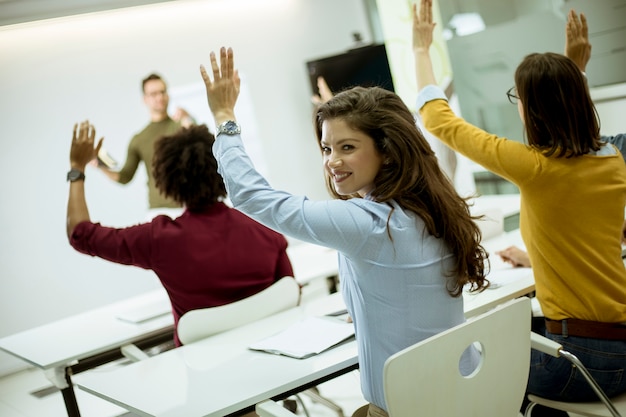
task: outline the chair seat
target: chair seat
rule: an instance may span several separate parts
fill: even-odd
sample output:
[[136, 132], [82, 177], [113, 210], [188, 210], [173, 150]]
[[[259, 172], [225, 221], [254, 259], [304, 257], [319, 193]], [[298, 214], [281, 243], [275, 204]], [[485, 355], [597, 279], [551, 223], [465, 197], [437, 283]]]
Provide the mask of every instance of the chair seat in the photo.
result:
[[[530, 401], [542, 405], [552, 408], [557, 409], [584, 416], [595, 417], [612, 417], [612, 415], [605, 405], [601, 401], [593, 402], [564, 402], [547, 399], [530, 394], [528, 397]], [[626, 416], [626, 393], [612, 398], [611, 399], [615, 407], [622, 415]]]

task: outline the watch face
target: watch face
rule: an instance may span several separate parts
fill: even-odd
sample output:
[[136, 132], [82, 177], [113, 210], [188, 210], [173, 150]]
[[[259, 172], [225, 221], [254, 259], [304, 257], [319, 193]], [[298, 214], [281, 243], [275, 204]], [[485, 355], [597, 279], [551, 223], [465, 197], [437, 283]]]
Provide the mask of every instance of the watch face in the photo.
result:
[[232, 121], [228, 121], [220, 125], [219, 130], [220, 133], [224, 133], [229, 135], [233, 135], [238, 134], [241, 132], [239, 125], [236, 122]]
[[67, 180], [71, 182], [72, 182], [85, 178], [84, 174], [81, 171], [73, 169], [69, 171], [67, 175]]

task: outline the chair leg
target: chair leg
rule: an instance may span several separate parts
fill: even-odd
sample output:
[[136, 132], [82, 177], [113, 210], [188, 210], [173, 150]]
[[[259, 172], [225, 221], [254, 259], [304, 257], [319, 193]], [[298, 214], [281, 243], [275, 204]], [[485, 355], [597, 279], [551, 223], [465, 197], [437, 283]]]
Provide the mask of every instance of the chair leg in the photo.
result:
[[312, 388], [302, 392], [303, 395], [307, 395], [310, 398], [315, 402], [322, 404], [335, 411], [339, 417], [345, 417], [342, 408], [338, 405], [330, 400], [320, 395], [317, 388]]
[[295, 394], [295, 397], [299, 403], [306, 417], [310, 417], [310, 415], [307, 408], [299, 394]]
[[535, 407], [536, 403], [532, 402], [530, 403], [529, 403], [525, 411], [524, 416], [525, 417], [530, 417], [532, 414], [532, 409]]
[[593, 378], [587, 369], [575, 355], [567, 351], [561, 349], [560, 352], [561, 356], [571, 362], [575, 366], [577, 367], [583, 376], [587, 381], [591, 387], [610, 412], [612, 416], [616, 417], [620, 417], [619, 411], [617, 410], [612, 402]]

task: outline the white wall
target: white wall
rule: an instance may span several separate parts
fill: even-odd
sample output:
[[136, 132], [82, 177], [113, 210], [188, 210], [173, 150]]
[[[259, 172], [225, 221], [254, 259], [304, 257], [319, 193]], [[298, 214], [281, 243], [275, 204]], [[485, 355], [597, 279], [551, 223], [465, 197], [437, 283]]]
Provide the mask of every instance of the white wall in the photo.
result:
[[601, 87], [591, 89], [591, 94], [596, 106], [600, 118], [601, 126], [601, 133], [605, 135], [616, 135], [626, 132], [626, 125], [624, 122], [624, 113], [626, 110], [626, 83], [622, 83]]
[[[181, 1], [0, 28], [0, 140], [2, 144], [0, 171], [1, 206], [0, 297], [0, 337], [8, 335], [155, 288], [159, 284], [152, 272], [113, 264], [76, 253], [67, 243], [65, 232], [65, 213], [68, 188], [65, 179], [73, 123], [88, 118], [105, 138], [106, 149], [123, 161], [129, 138], [146, 124], [147, 116], [140, 93], [140, 80], [153, 70], [163, 74], [171, 89], [200, 82], [199, 65], [208, 63], [209, 52], [223, 45], [234, 47], [237, 66], [245, 75], [270, 180], [275, 187], [317, 199], [328, 198], [322, 180], [321, 164], [312, 129], [310, 90], [304, 62], [311, 58], [335, 54], [351, 47], [352, 32], [359, 31], [367, 42], [371, 42], [366, 13], [360, 0], [215, 0], [207, 1]], [[87, 172], [87, 189], [92, 218], [108, 225], [128, 225], [144, 220], [146, 206], [145, 175], [124, 186], [112, 183], [90, 166]], [[0, 352], [0, 375], [21, 366], [20, 361]], [[202, 120], [209, 115], [195, 115]]]

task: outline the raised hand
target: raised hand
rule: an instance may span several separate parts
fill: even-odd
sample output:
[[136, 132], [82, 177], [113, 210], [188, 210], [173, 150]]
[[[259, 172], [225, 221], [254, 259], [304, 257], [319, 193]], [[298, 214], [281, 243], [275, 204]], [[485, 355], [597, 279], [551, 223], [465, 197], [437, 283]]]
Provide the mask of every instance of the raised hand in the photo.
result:
[[334, 96], [328, 85], [324, 77], [321, 76], [317, 78], [317, 84], [319, 92], [319, 95], [313, 95], [312, 100], [313, 104], [320, 105], [330, 100]]
[[571, 59], [576, 63], [580, 70], [584, 72], [587, 64], [591, 56], [591, 45], [588, 38], [588, 27], [585, 15], [581, 12], [580, 18], [572, 8], [568, 14], [566, 29], [565, 55]]
[[432, 9], [432, 0], [421, 0], [420, 8], [418, 13], [417, 8], [417, 4], [413, 4], [412, 12], [413, 16], [413, 47], [414, 51], [418, 50], [424, 50], [428, 51], [433, 41], [433, 31], [436, 24], [433, 22]]
[[415, 61], [416, 78], [418, 91], [429, 85], [436, 85], [432, 62], [429, 51], [433, 40], [433, 33], [435, 25], [433, 21], [432, 8], [432, 0], [421, 0], [419, 14], [415, 3], [412, 8], [413, 20], [413, 50]]
[[100, 139], [96, 147], [94, 148], [95, 138], [96, 134], [94, 126], [90, 125], [88, 121], [85, 121], [74, 125], [70, 153], [70, 164], [72, 168], [78, 169], [84, 172], [85, 168], [88, 163], [96, 158], [103, 142], [103, 138]]
[[235, 119], [234, 109], [240, 90], [240, 80], [238, 71], [234, 69], [234, 61], [232, 48], [227, 49], [223, 47], [220, 50], [220, 61], [219, 66], [214, 51], [210, 55], [210, 61], [212, 72], [212, 81], [203, 64], [200, 68], [201, 74], [205, 84], [207, 94], [207, 98], [210, 109], [213, 114], [216, 124]]

